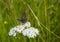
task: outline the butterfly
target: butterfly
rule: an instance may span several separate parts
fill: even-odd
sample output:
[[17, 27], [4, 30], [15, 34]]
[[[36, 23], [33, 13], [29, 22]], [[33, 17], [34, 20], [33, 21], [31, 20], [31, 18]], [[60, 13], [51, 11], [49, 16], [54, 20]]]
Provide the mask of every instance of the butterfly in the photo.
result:
[[18, 19], [16, 20], [23, 22], [21, 23], [26, 23], [27, 21], [26, 13], [24, 11], [21, 18], [22, 19]]

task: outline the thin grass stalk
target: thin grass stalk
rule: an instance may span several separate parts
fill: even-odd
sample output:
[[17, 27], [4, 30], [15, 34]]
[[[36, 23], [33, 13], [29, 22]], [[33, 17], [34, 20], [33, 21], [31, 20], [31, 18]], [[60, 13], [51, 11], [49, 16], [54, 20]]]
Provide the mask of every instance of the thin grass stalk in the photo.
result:
[[[49, 22], [47, 14], [47, 11], [46, 2], [47, 4], [46, 0], [44, 0], [44, 5], [45, 17], [46, 23], [45, 21], [47, 29], [49, 29], [49, 25], [48, 24]], [[46, 29], [46, 42], [49, 42], [49, 33]]]

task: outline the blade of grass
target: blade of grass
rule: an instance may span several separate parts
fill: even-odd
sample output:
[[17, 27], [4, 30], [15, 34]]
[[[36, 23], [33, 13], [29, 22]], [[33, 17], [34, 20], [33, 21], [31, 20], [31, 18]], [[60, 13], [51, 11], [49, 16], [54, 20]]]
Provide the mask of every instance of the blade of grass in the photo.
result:
[[[50, 24], [49, 26], [50, 22], [50, 18], [47, 13], [47, 2], [46, 1], [48, 0], [44, 0], [44, 8], [45, 20], [46, 25], [47, 29], [49, 29], [50, 32]], [[46, 29], [46, 42], [50, 42], [50, 34]]]

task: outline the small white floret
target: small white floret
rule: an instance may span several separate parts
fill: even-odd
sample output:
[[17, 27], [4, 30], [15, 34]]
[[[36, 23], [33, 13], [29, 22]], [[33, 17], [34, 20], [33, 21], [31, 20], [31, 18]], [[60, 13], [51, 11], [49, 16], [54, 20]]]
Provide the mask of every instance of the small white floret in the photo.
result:
[[31, 26], [30, 22], [27, 22], [23, 25], [28, 28], [29, 27]]
[[14, 29], [16, 28], [12, 28], [9, 33], [9, 36], [16, 36], [16, 33]]

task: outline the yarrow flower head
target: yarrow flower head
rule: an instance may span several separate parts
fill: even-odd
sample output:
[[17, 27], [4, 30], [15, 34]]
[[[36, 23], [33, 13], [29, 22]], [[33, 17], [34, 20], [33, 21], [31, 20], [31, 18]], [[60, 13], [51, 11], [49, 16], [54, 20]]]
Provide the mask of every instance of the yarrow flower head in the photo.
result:
[[39, 32], [38, 29], [33, 28], [35, 27], [31, 27], [29, 28], [28, 28], [22, 31], [22, 33], [23, 35], [28, 37], [29, 38], [33, 38], [37, 36], [38, 34], [39, 36]]
[[38, 29], [37, 29], [33, 27], [32, 28], [30, 22], [26, 22], [26, 23], [16, 26], [11, 29], [10, 28], [9, 36], [16, 36], [17, 33], [22, 33], [23, 35], [28, 37], [29, 38], [33, 38], [37, 36], [38, 34], [39, 36], [39, 32]]
[[20, 25], [16, 26], [14, 28], [10, 29], [9, 36], [16, 36], [17, 33], [21, 33], [24, 28], [24, 25]]

